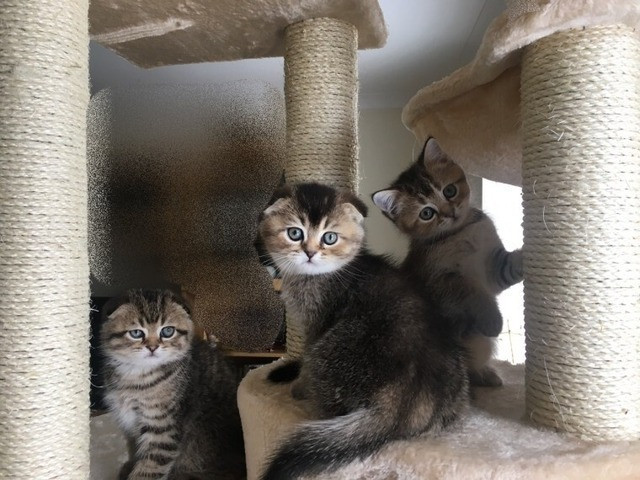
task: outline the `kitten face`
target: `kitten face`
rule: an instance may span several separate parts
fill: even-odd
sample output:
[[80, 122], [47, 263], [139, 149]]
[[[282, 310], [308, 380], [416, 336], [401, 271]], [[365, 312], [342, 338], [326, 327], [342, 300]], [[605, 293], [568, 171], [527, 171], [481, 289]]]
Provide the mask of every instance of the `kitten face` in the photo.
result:
[[124, 300], [114, 311], [109, 313], [102, 327], [102, 348], [107, 357], [116, 367], [131, 370], [147, 370], [177, 360], [185, 356], [189, 351], [193, 334], [193, 323], [187, 311], [170, 292], [133, 290], [129, 292]]
[[373, 194], [372, 198], [374, 202], [397, 226], [400, 230], [414, 238], [430, 238], [447, 232], [461, 225], [469, 212], [470, 189], [463, 170], [442, 151], [434, 139], [429, 139], [422, 154], [414, 164], [401, 174], [388, 190], [382, 190]]
[[363, 245], [364, 237], [363, 219], [366, 214], [366, 207], [358, 198], [351, 194], [337, 191], [319, 184], [302, 184], [293, 188], [279, 191], [261, 216], [258, 230], [261, 244], [283, 275], [316, 275], [332, 272], [340, 269], [357, 255]]

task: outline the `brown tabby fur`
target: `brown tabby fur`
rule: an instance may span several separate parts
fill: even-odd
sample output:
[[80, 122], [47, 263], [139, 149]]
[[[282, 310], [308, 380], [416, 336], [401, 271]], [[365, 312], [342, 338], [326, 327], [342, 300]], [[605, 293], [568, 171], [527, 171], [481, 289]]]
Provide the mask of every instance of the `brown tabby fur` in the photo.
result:
[[[243, 479], [245, 474], [242, 436], [235, 396], [236, 388], [235, 381], [214, 343], [196, 335], [186, 304], [177, 296], [168, 291], [156, 290], [130, 290], [126, 295], [107, 304], [103, 311], [104, 321], [101, 331], [101, 349], [106, 358], [106, 401], [128, 440], [130, 459], [121, 470], [120, 479], [164, 479], [177, 480], [213, 478], [220, 479]], [[159, 334], [167, 327], [176, 329], [170, 337]], [[130, 332], [145, 332], [141, 339], [132, 338]]]
[[[390, 441], [438, 431], [451, 423], [465, 407], [467, 400], [467, 381], [463, 348], [439, 332], [437, 316], [407, 281], [406, 277], [382, 257], [371, 254], [364, 248], [363, 218], [367, 209], [356, 196], [317, 184], [302, 184], [278, 192], [260, 217], [258, 247], [282, 272], [282, 297], [290, 313], [305, 321], [306, 345], [301, 365], [290, 363], [270, 373], [271, 381], [287, 381], [299, 374], [292, 385], [292, 395], [307, 399], [320, 420], [301, 425], [280, 447], [262, 476], [263, 480], [289, 480], [313, 473], [326, 473], [349, 461], [370, 455]], [[305, 233], [297, 240], [292, 239], [288, 232], [293, 227]], [[330, 233], [337, 234], [337, 241], [327, 243], [324, 236]]]

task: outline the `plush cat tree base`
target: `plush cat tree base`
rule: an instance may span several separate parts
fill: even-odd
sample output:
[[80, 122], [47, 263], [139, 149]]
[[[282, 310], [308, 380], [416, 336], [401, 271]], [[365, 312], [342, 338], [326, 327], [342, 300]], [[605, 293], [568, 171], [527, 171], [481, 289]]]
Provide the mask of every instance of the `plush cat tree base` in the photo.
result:
[[[394, 442], [370, 458], [352, 463], [329, 475], [322, 475], [323, 479], [341, 480], [424, 479], [504, 480], [555, 479], [569, 480], [608, 479], [640, 479], [640, 442], [590, 443], [548, 431], [539, 430], [527, 424], [523, 419], [524, 409], [523, 367], [497, 362], [496, 368], [504, 380], [504, 387], [475, 389], [473, 406], [454, 430], [436, 438], [425, 438]], [[247, 458], [248, 480], [256, 480], [266, 460], [276, 447], [279, 441], [299, 423], [310, 418], [305, 403], [293, 400], [290, 395], [288, 385], [267, 384], [266, 376], [279, 362], [250, 371], [241, 383], [238, 393], [238, 402], [243, 424]]]

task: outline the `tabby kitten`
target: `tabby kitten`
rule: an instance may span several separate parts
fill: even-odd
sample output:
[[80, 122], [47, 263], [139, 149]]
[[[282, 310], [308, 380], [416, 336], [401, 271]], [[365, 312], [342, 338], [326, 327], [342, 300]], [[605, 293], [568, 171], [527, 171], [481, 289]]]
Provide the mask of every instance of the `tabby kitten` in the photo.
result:
[[425, 293], [439, 305], [442, 313], [450, 322], [456, 336], [461, 338], [470, 353], [470, 378], [473, 385], [497, 386], [503, 384], [498, 375], [486, 364], [493, 354], [494, 338], [501, 332], [503, 321], [495, 296], [510, 286], [523, 280], [521, 249], [510, 252], [506, 251], [490, 218], [481, 211], [469, 206], [470, 189], [463, 170], [442, 151], [435, 139], [431, 138], [426, 143], [423, 151], [417, 161], [401, 174], [391, 186], [372, 195], [373, 201], [400, 230], [411, 238], [409, 252], [401, 267]]
[[438, 332], [432, 312], [402, 274], [382, 257], [368, 253], [364, 246], [363, 219], [368, 209], [355, 195], [317, 184], [302, 184], [278, 190], [260, 217], [257, 243], [281, 271], [283, 280], [281, 294], [288, 311], [305, 321], [306, 339], [305, 351], [301, 364], [290, 363], [270, 373], [271, 381], [289, 380], [298, 375], [290, 388], [294, 397], [308, 399], [320, 419], [302, 425], [279, 447], [262, 476], [262, 480], [291, 479], [304, 475], [330, 471], [357, 458], [372, 454], [389, 441], [415, 436], [427, 431], [437, 431], [451, 423], [467, 404], [467, 379], [462, 348]]
[[108, 303], [103, 310], [104, 321], [101, 331], [101, 347], [106, 359], [105, 383], [106, 387], [105, 400], [127, 437], [130, 460], [121, 468], [120, 479], [176, 479], [211, 478], [237, 479], [244, 478], [244, 450], [239, 416], [236, 404], [236, 386], [235, 381], [215, 344], [195, 334], [188, 308], [181, 299], [169, 291], [157, 290], [131, 290], [125, 295]]

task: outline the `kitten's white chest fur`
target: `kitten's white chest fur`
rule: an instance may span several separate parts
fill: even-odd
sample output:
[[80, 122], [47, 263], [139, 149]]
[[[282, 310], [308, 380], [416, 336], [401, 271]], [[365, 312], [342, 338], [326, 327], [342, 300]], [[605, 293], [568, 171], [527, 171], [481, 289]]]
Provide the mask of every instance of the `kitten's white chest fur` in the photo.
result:
[[115, 413], [116, 417], [116, 420], [123, 430], [130, 432], [134, 431], [138, 422], [138, 402], [133, 398], [124, 394], [119, 391], [109, 391], [105, 396], [105, 400], [109, 406], [111, 411]]
[[[139, 387], [139, 385], [151, 381], [155, 378], [163, 374], [163, 370], [155, 369], [151, 370], [122, 365], [116, 368], [114, 379], [121, 388], [115, 388], [108, 391], [104, 397], [113, 412], [115, 412], [117, 421], [125, 431], [134, 433], [137, 430], [140, 419], [140, 411], [143, 406], [148, 410], [148, 405], [163, 400], [166, 395], [163, 385], [158, 385], [154, 387], [148, 388]], [[146, 380], [141, 377], [145, 374], [150, 376]]]

